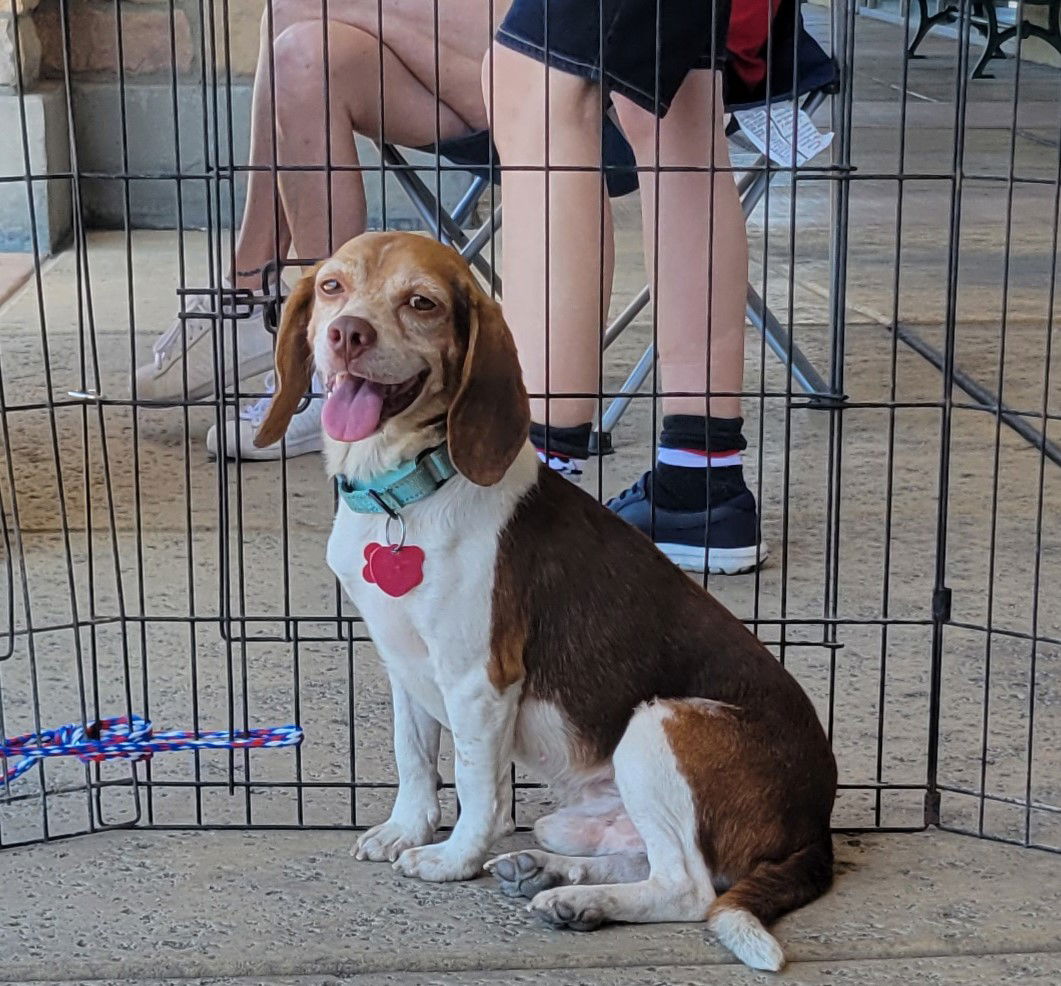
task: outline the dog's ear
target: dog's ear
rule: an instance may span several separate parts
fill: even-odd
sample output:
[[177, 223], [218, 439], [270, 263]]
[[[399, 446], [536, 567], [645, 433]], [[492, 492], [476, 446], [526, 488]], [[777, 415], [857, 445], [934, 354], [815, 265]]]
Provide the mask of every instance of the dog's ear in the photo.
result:
[[254, 439], [255, 446], [261, 448], [279, 441], [285, 433], [297, 406], [310, 387], [312, 379], [313, 359], [307, 332], [313, 306], [317, 267], [302, 277], [287, 299], [284, 308], [275, 351], [276, 388], [267, 413]]
[[450, 456], [457, 470], [474, 484], [489, 486], [500, 481], [528, 439], [530, 422], [529, 403], [513, 338], [502, 317], [500, 307], [484, 293], [470, 276], [455, 289], [455, 329], [467, 342], [459, 388], [449, 410], [447, 426]]

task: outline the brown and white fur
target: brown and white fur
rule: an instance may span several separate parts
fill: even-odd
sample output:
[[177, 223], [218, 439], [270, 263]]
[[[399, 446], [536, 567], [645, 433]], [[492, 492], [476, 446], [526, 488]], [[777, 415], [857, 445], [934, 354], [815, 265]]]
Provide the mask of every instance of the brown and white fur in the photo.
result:
[[[453, 250], [414, 234], [367, 234], [350, 242], [298, 284], [287, 304], [277, 346], [278, 393], [257, 440], [264, 445], [279, 439], [315, 368], [329, 382], [342, 372], [392, 386], [398, 409], [365, 439], [345, 444], [325, 439], [328, 473], [365, 481], [446, 440], [459, 475], [404, 511], [408, 542], [425, 550], [424, 582], [396, 599], [362, 579], [364, 545], [383, 540], [383, 518], [338, 507], [326, 558], [365, 620], [391, 679], [399, 789], [390, 819], [361, 835], [354, 851], [358, 859], [389, 861], [403, 875], [435, 881], [472, 879], [487, 865], [507, 894], [531, 897], [529, 909], [556, 927], [589, 930], [604, 922], [706, 921], [724, 945], [749, 966], [776, 971], [784, 964], [782, 949], [763, 926], [824, 893], [833, 878], [829, 823], [836, 785], [835, 762], [812, 704], [792, 677], [732, 614], [676, 568], [644, 537], [583, 492], [540, 465], [527, 439], [529, 412], [514, 345], [500, 313]], [[561, 807], [534, 826], [541, 850], [512, 853], [487, 861], [494, 841], [510, 831], [509, 764], [514, 759], [550, 783]], [[439, 822], [437, 758], [441, 727], [452, 731], [460, 817], [447, 840], [432, 842]], [[369, 326], [351, 339], [331, 327]]]

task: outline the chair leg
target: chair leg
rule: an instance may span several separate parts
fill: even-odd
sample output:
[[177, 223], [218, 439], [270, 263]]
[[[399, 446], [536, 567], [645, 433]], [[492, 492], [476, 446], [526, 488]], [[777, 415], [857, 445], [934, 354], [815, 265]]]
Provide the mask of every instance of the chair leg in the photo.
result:
[[[470, 261], [474, 258], [479, 258], [486, 246], [501, 227], [502, 215], [501, 206], [497, 205], [490, 218], [485, 221], [459, 249], [463, 258]], [[500, 293], [501, 284], [499, 275], [493, 274], [492, 279], [496, 292]]]
[[650, 300], [650, 289], [647, 284], [641, 291], [613, 321], [604, 333], [602, 349], [607, 350], [634, 320], [648, 304]]
[[917, 49], [934, 26], [944, 23], [951, 23], [958, 17], [958, 8], [952, 3], [947, 3], [934, 14], [930, 15], [928, 11], [928, 0], [918, 0], [919, 14], [919, 25], [913, 41], [907, 49], [907, 58], [924, 57], [915, 55]]
[[795, 346], [789, 333], [779, 322], [753, 287], [749, 284], [747, 299], [747, 317], [763, 336], [769, 347], [785, 366], [789, 365], [790, 353], [792, 378], [810, 399], [815, 406], [834, 405], [844, 400], [844, 395], [833, 392], [806, 355], [799, 347]]
[[487, 184], [487, 179], [476, 176], [472, 181], [464, 195], [454, 208], [451, 215], [456, 225], [462, 227], [474, 210], [485, 191]]
[[[385, 143], [380, 150], [386, 164], [391, 166], [393, 174], [428, 228], [438, 239], [463, 251], [469, 242], [463, 231], [438, 201], [428, 187], [396, 149]], [[498, 295], [502, 289], [499, 275], [481, 254], [481, 249], [489, 239], [490, 233], [495, 224], [499, 224], [499, 217], [496, 213], [483, 227], [490, 227], [485, 234], [482, 227], [474, 236], [480, 244], [476, 252], [468, 251], [464, 258], [481, 273]], [[474, 179], [473, 186], [478, 182], [482, 179]]]
[[655, 349], [654, 345], [649, 345], [620, 389], [619, 394], [611, 403], [602, 416], [598, 430], [603, 435], [609, 435], [630, 405], [632, 398], [640, 389], [651, 372], [655, 361]]
[[1000, 46], [1016, 35], [1018, 29], [1014, 28], [1000, 31], [993, 2], [988, 1], [976, 5], [982, 10], [986, 25], [983, 31], [986, 41], [984, 50], [972, 73], [971, 77], [975, 79], [990, 79], [995, 77], [986, 71], [989, 62], [996, 58], [1005, 59], [1005, 55]]
[[[1051, 46], [1061, 56], [1061, 3], [1052, 3], [1048, 9], [1048, 23], [1045, 28], [1039, 25], [1026, 20], [1015, 26], [1006, 29], [999, 34], [998, 46], [1001, 46], [1019, 34], [1022, 39], [1036, 38]], [[1004, 57], [1004, 53], [999, 53]]]
[[[803, 351], [793, 344], [790, 334], [785, 330], [753, 287], [748, 285], [746, 316], [755, 328], [761, 332], [770, 348], [786, 367], [791, 353], [792, 378], [815, 407], [836, 406], [844, 401], [844, 395], [833, 392]], [[655, 360], [655, 348], [650, 344], [604, 413], [595, 434], [596, 447], [611, 449], [611, 433], [632, 402], [632, 397], [640, 390], [651, 371]]]
[[919, 15], [918, 28], [916, 33], [914, 39], [907, 49], [907, 56], [910, 58], [925, 57], [916, 55], [918, 48], [928, 34], [935, 23], [930, 17], [928, 10], [928, 0], [918, 0], [918, 7]]

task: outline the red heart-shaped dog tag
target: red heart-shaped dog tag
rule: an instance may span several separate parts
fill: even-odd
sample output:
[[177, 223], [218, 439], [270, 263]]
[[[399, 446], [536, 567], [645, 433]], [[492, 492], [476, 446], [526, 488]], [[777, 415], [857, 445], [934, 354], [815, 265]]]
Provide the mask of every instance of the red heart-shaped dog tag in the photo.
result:
[[418, 586], [423, 580], [424, 551], [418, 547], [406, 545], [397, 549], [371, 542], [363, 549], [366, 562], [362, 575], [366, 582], [377, 584], [382, 591], [393, 597], [400, 597]]
[[370, 584], [375, 584], [375, 580], [372, 574], [368, 563], [374, 553], [382, 547], [379, 543], [372, 542], [366, 545], [363, 553], [366, 563], [363, 569], [362, 574], [363, 580]]

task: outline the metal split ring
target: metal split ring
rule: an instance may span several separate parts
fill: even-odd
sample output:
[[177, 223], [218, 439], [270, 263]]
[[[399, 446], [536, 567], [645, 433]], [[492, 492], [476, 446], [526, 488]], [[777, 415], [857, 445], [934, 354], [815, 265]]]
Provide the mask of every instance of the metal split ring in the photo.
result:
[[[389, 548], [396, 553], [404, 547], [406, 539], [406, 524], [401, 514], [396, 512], [388, 513], [385, 528], [385, 540]], [[392, 521], [397, 521], [399, 525], [399, 540], [395, 544], [391, 539], [390, 531]]]

